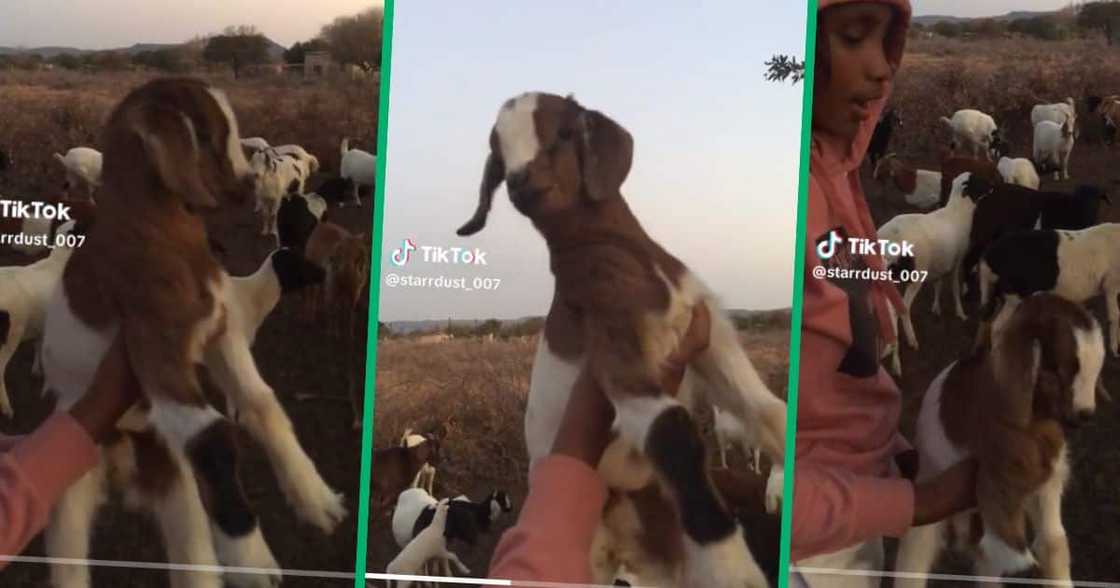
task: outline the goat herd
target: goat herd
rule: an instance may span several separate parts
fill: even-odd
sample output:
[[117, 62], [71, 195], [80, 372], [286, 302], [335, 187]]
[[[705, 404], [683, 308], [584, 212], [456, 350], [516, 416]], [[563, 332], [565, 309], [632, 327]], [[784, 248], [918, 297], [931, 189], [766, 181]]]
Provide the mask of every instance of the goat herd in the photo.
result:
[[[43, 537], [47, 557], [89, 558], [94, 519], [108, 491], [124, 492], [127, 508], [152, 513], [159, 524], [168, 558], [178, 564], [279, 569], [293, 564], [275, 559], [242, 488], [233, 431], [243, 429], [262, 447], [285, 497], [298, 517], [329, 534], [348, 516], [342, 497], [321, 478], [318, 464], [304, 450], [285, 411], [256, 366], [263, 346], [250, 351], [261, 327], [284, 296], [303, 294], [303, 317], [341, 342], [352, 361], [345, 364], [355, 429], [361, 426], [363, 401], [357, 352], [364, 351], [364, 330], [355, 326], [370, 272], [369, 234], [339, 225], [348, 204], [361, 204], [359, 189], [373, 187], [376, 157], [341, 141], [340, 172], [308, 193], [305, 186], [319, 170], [319, 159], [298, 145], [269, 146], [262, 138], [241, 139], [231, 104], [221, 90], [192, 78], [159, 78], [137, 87], [118, 104], [102, 130], [100, 151], [84, 145], [55, 156], [66, 196], [39, 200], [68, 211], [68, 218], [0, 218], [0, 235], [21, 235], [3, 258], [47, 256], [0, 269], [0, 412], [9, 422], [15, 415], [4, 383], [8, 364], [22, 342], [32, 346], [31, 377], [41, 380], [42, 395], [56, 398], [55, 411], [67, 410], [88, 388], [116, 324], [147, 402], [118, 423], [119, 439], [103, 446], [101, 463], [61, 496]], [[252, 199], [269, 252], [255, 273], [232, 277], [218, 260], [229, 252], [207, 227], [238, 212], [231, 206]], [[269, 587], [280, 581], [277, 574], [220, 573], [170, 571], [172, 585]], [[51, 564], [53, 586], [90, 586], [90, 569], [84, 566]], [[195, 376], [194, 364], [206, 366], [206, 382]], [[244, 230], [233, 242], [260, 241]], [[5, 154], [3, 173], [19, 172]], [[13, 390], [19, 396], [32, 397], [31, 388]]]
[[[926, 385], [911, 438], [920, 456], [918, 479], [928, 479], [972, 455], [978, 462], [977, 511], [911, 530], [900, 542], [894, 568], [901, 572], [930, 572], [943, 548], [966, 553], [978, 575], [997, 576], [1034, 570], [1048, 580], [1071, 581], [1071, 551], [1062, 517], [1062, 500], [1070, 473], [1070, 431], [1094, 417], [1098, 397], [1108, 398], [1100, 378], [1105, 362], [1106, 339], [1097, 318], [1083, 305], [1103, 294], [1108, 318], [1107, 346], [1115, 357], [1120, 339], [1120, 223], [1101, 222], [1101, 202], [1111, 203], [1104, 188], [1084, 182], [1070, 192], [1042, 187], [1042, 180], [1051, 176], [1055, 182], [1070, 179], [1070, 155], [1080, 134], [1079, 120], [1097, 116], [1110, 136], [1120, 115], [1120, 96], [1090, 97], [1080, 118], [1074, 100], [1034, 106], [1030, 114], [1034, 143], [1030, 157], [1010, 157], [1006, 132], [987, 113], [965, 109], [940, 119], [953, 136], [937, 170], [919, 169], [886, 150], [894, 130], [904, 127], [898, 110], [885, 109], [867, 151], [873, 179], [900, 194], [906, 206], [924, 211], [897, 214], [878, 227], [879, 239], [913, 244], [913, 255], [886, 257], [897, 279], [906, 270], [916, 270], [934, 287], [931, 315], [941, 317], [941, 283], [949, 280], [956, 317], [968, 324], [962, 293], [976, 295], [978, 321], [969, 347], [925, 373], [922, 380], [904, 376], [899, 353], [903, 338], [914, 351], [920, 346], [911, 316], [922, 281], [899, 282], [904, 306], [894, 318], [896, 334], [900, 321], [904, 335], [884, 350], [883, 358], [905, 387]], [[938, 355], [938, 341], [915, 361], [925, 363]], [[938, 323], [948, 330], [949, 320], [938, 318], [924, 326], [928, 338]], [[898, 196], [888, 196], [877, 208], [898, 209]], [[896, 579], [896, 585], [924, 585], [926, 579]], [[1028, 543], [1028, 529], [1033, 530], [1034, 544]]]

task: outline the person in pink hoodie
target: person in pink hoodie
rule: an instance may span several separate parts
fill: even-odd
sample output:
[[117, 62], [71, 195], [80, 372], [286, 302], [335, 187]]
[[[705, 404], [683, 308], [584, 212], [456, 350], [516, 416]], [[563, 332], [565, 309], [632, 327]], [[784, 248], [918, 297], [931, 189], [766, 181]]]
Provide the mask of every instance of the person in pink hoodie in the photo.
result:
[[[849, 247], [849, 238], [876, 239], [876, 231], [860, 184], [859, 169], [903, 54], [911, 10], [908, 0], [819, 0], [808, 208], [805, 239], [804, 298], [790, 560], [798, 570], [791, 578], [791, 586], [877, 586], [875, 576], [829, 575], [826, 569], [884, 571], [882, 537], [901, 537], [910, 527], [935, 521], [974, 506], [975, 462], [967, 461], [932, 480], [914, 484], [915, 454], [898, 431], [902, 393], [879, 362], [881, 347], [896, 338], [887, 305], [904, 312], [899, 292], [889, 280], [869, 278], [886, 268], [879, 255], [856, 255]], [[837, 270], [869, 270], [856, 278]]]
[[119, 419], [138, 397], [139, 386], [129, 366], [122, 340], [118, 339], [112, 346], [99, 367], [90, 390], [67, 411], [56, 413], [30, 434], [22, 437], [0, 437], [0, 570], [10, 562], [9, 557], [19, 554], [27, 544], [46, 524], [51, 509], [67, 488], [96, 465], [98, 458], [97, 443], [107, 439]]
[[[591, 583], [590, 554], [592, 541], [607, 499], [607, 488], [596, 472], [597, 465], [610, 440], [610, 430], [614, 415], [613, 407], [599, 388], [582, 378], [573, 389], [550, 454], [534, 464], [529, 477], [529, 492], [516, 524], [504, 533], [495, 549], [488, 574], [488, 578], [513, 580], [513, 586], [525, 586], [518, 581], [561, 583], [584, 585]], [[673, 395], [678, 390], [687, 364], [709, 345], [710, 313], [703, 303], [694, 308], [692, 322], [664, 371], [662, 388]]]

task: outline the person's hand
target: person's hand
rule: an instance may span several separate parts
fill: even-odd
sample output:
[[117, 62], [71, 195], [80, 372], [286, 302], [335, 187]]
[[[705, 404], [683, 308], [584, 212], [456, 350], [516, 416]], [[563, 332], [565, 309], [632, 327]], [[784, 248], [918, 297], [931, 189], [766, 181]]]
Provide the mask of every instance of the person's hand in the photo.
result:
[[[568, 403], [552, 448], [552, 453], [567, 455], [579, 459], [595, 468], [610, 440], [610, 430], [614, 417], [614, 408], [589, 372], [585, 369], [573, 387]], [[706, 304], [700, 303], [693, 307], [692, 320], [688, 329], [669, 358], [662, 374], [662, 387], [666, 393], [675, 396], [679, 388], [686, 367], [696, 356], [708, 348], [710, 332], [710, 315]]]
[[90, 435], [96, 441], [103, 441], [112, 431], [118, 420], [134, 403], [140, 394], [140, 387], [130, 366], [122, 336], [118, 335], [104, 357], [95, 374], [94, 379], [86, 393], [70, 408], [69, 413]]
[[970, 458], [953, 466], [930, 480], [916, 484], [914, 488], [915, 501], [913, 526], [920, 526], [943, 520], [948, 517], [976, 506], [976, 482], [978, 465], [975, 459]]

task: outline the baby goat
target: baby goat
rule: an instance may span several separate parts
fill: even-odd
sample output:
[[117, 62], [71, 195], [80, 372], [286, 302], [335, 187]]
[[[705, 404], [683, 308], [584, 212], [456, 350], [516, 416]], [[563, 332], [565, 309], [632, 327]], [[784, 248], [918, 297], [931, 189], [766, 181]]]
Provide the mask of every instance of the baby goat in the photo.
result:
[[[630, 170], [634, 144], [630, 133], [603, 113], [586, 108], [571, 98], [537, 92], [519, 95], [501, 105], [491, 136], [475, 215], [457, 231], [463, 237], [484, 228], [496, 188], [504, 181], [514, 207], [530, 220], [548, 244], [556, 289], [534, 362], [525, 425], [530, 458], [535, 460], [548, 453], [573, 385], [597, 385], [607, 394], [617, 413], [615, 443], [632, 448], [636, 457], [604, 472], [609, 487], [637, 489], [660, 477], [673, 492], [686, 534], [683, 573], [689, 585], [714, 587], [766, 586], [764, 575], [746, 545], [742, 529], [717, 494], [705, 470], [706, 453], [700, 432], [687, 408], [661, 388], [661, 368], [691, 322], [695, 305], [706, 304], [712, 311], [710, 345], [689, 368], [706, 380], [714, 402], [741, 422], [773, 464], [784, 463], [785, 404], [762, 381], [742, 347], [737, 332], [700, 279], [645, 232], [619, 191]], [[773, 472], [774, 494], [780, 498], [780, 469]]]
[[[233, 409], [236, 419], [265, 450], [282, 490], [298, 515], [328, 533], [347, 515], [340, 496], [325, 483], [295, 436], [291, 422], [256, 368], [246, 331], [235, 327], [247, 320], [232, 300], [232, 280], [211, 255], [201, 211], [218, 207], [220, 200], [242, 201], [253, 192], [253, 177], [239, 142], [237, 121], [224, 94], [199, 79], [161, 77], [132, 90], [113, 110], [104, 129], [105, 162], [102, 185], [114, 197], [104, 199], [85, 244], [75, 250], [48, 305], [43, 346], [44, 390], [59, 397], [56, 410], [66, 410], [87, 390], [102, 357], [116, 337], [122, 337], [144, 398], [118, 426], [125, 434], [104, 449], [102, 463], [67, 490], [54, 512], [45, 538], [48, 557], [87, 558], [93, 519], [111, 467], [133, 472], [133, 500], [157, 512], [171, 559], [177, 563], [277, 568], [237, 476], [236, 426], [206, 402], [194, 368], [203, 363]], [[89, 586], [88, 567], [63, 565], [51, 567], [55, 586]], [[271, 585], [275, 578], [232, 573], [228, 581], [239, 586]], [[216, 573], [193, 573], [192, 586], [219, 587], [222, 580]], [[173, 572], [175, 586], [188, 580]]]
[[[437, 504], [431, 524], [412, 539], [386, 567], [386, 574], [407, 575], [417, 575], [432, 559], [453, 562], [463, 575], [469, 574], [470, 570], [455, 554], [447, 549], [447, 541], [445, 531], [449, 516], [450, 502], [446, 498]], [[412, 584], [412, 580], [397, 580], [396, 584], [397, 588], [407, 588]]]
[[340, 179], [349, 180], [352, 191], [352, 204], [360, 206], [359, 189], [364, 186], [372, 189], [375, 181], [377, 163], [376, 156], [360, 149], [350, 149], [348, 138], [343, 138], [340, 147]]
[[[1022, 571], [1036, 563], [1027, 542], [1026, 523], [1028, 518], [1036, 532], [1035, 548], [1044, 578], [1070, 582], [1070, 550], [1061, 518], [1061, 501], [1069, 471], [1064, 426], [1076, 426], [1093, 416], [1105, 352], [1100, 327], [1089, 312], [1074, 303], [1050, 294], [1037, 294], [1017, 304], [1010, 300], [990, 327], [982, 327], [975, 350], [945, 368], [928, 387], [917, 421], [915, 443], [920, 455], [918, 481], [926, 481], [971, 456], [979, 463], [976, 492], [978, 508], [936, 523], [910, 529], [900, 544], [895, 570], [916, 574], [913, 578], [895, 581], [900, 586], [921, 586], [943, 547], [965, 548], [975, 554], [976, 575], [995, 576]], [[948, 545], [955, 536], [959, 545]]]
[[88, 147], [76, 147], [68, 150], [65, 156], [54, 152], [53, 157], [65, 168], [66, 178], [63, 190], [69, 195], [70, 190], [82, 185], [86, 187], [89, 200], [93, 200], [93, 194], [101, 184], [102, 165], [103, 153]]

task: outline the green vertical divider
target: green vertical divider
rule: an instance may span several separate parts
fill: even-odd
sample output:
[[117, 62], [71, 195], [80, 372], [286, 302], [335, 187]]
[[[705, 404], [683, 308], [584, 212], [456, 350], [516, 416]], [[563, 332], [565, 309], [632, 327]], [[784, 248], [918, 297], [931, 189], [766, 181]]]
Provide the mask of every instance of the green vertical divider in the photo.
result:
[[374, 194], [367, 332], [362, 439], [361, 447], [360, 480], [354, 587], [365, 588], [365, 582], [369, 528], [369, 506], [375, 403], [375, 392], [378, 328], [386, 173], [387, 165], [387, 139], [389, 123], [389, 106], [394, 10], [394, 0], [384, 0], [378, 117], [377, 164]]
[[784, 480], [781, 529], [781, 543], [779, 570], [779, 588], [787, 588], [789, 582], [790, 552], [795, 464], [799, 374], [803, 299], [806, 230], [805, 226], [808, 200], [810, 155], [817, 20], [817, 0], [807, 0], [807, 10], [803, 89], [803, 100], [797, 217], [797, 227], [795, 237], [795, 248], [793, 296], [790, 333], [790, 359], [788, 379], [787, 409], [786, 448], [784, 463]]

